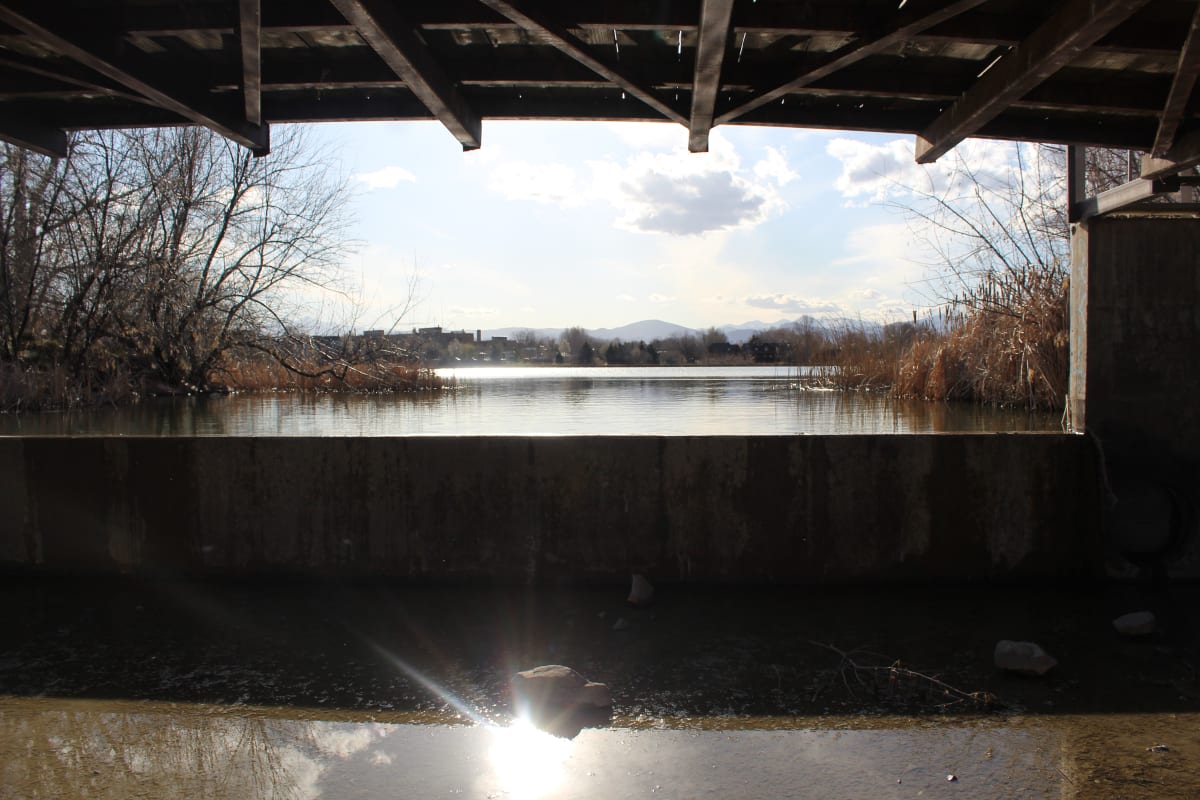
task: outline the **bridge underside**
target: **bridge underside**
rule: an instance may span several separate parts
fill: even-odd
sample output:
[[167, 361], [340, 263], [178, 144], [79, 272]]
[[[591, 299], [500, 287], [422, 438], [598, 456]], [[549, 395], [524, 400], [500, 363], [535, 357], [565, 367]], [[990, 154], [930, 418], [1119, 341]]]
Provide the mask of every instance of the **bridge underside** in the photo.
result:
[[802, 4], [788, 0], [592, 0], [541, 4], [526, 0], [138, 0], [67, 0], [56, 2], [0, 1], [0, 137], [45, 153], [62, 154], [72, 129], [184, 124], [202, 124], [259, 153], [268, 152], [271, 122], [438, 119], [467, 150], [482, 146], [482, 119], [657, 120], [687, 126], [692, 150], [705, 151], [712, 126], [729, 123], [914, 133], [918, 161], [932, 161], [966, 137], [982, 136], [1127, 148], [1152, 154], [1146, 176], [1170, 174], [1200, 160], [1200, 128], [1192, 95], [1200, 64], [1196, 33], [1200, 5], [1194, 0], [923, 0], [811, 0]]
[[[0, 0], [0, 138], [53, 156], [67, 152], [71, 130], [197, 123], [265, 156], [271, 123], [331, 120], [438, 120], [466, 150], [481, 147], [483, 119], [650, 120], [685, 126], [692, 151], [706, 151], [712, 127], [728, 123], [910, 133], [918, 162], [930, 162], [972, 135], [1124, 148], [1143, 153], [1140, 174], [1119, 190], [1085, 200], [1080, 176], [1071, 181], [1074, 226], [1071, 407], [1075, 428], [1097, 434], [1083, 457], [1080, 438], [943, 439], [869, 443], [853, 465], [853, 441], [755, 442], [571, 444], [571, 459], [547, 443], [442, 443], [451, 450], [476, 447], [497, 453], [444, 463], [439, 478], [387, 513], [338, 511], [338, 499], [358, 493], [358, 461], [346, 461], [346, 472], [313, 474], [303, 507], [324, 517], [292, 519], [306, 538], [278, 523], [289, 516], [274, 500], [297, 497], [272, 470], [295, 470], [306, 459], [271, 460], [283, 444], [0, 442], [0, 475], [19, 502], [0, 512], [0, 560], [30, 566], [194, 566], [241, 564], [237, 548], [258, 547], [248, 564], [273, 569], [275, 556], [355, 570], [364, 548], [395, 547], [391, 573], [437, 574], [419, 559], [447, 551], [446, 531], [463, 538], [470, 569], [521, 577], [654, 567], [676, 578], [825, 579], [950, 576], [965, 563], [970, 577], [1094, 571], [1106, 550], [1199, 575], [1195, 509], [1200, 507], [1200, 354], [1200, 227], [1194, 207], [1152, 208], [1175, 219], [1113, 218], [1113, 211], [1190, 180], [1172, 177], [1200, 162], [1200, 105], [1193, 101], [1200, 70], [1200, 0], [592, 0], [536, 4], [530, 0], [70, 0]], [[393, 456], [425, 445], [321, 441], [312, 459], [326, 465], [359, 448], [398, 478], [414, 465]], [[260, 482], [239, 483], [203, 459], [222, 447]], [[622, 493], [604, 489], [635, 463], [657, 465]], [[572, 540], [557, 563], [554, 536], [580, 523], [591, 532]], [[485, 545], [499, 547], [494, 565], [471, 561]], [[79, 464], [79, 482], [62, 484], [61, 463]], [[401, 502], [403, 495], [383, 492], [362, 502]], [[168, 505], [142, 490], [162, 482]], [[629, 460], [609, 458], [605, 448], [628, 449]], [[197, 480], [200, 501], [179, 491]], [[591, 472], [564, 485], [582, 462]], [[195, 526], [180, 508], [212, 523]], [[611, 531], [586, 527], [609, 519]]]

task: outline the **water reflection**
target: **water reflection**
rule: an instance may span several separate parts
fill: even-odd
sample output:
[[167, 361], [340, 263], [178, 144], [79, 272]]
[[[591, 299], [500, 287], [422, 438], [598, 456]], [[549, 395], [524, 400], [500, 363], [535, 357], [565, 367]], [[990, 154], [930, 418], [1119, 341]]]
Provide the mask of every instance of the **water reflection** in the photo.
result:
[[1058, 419], [1052, 415], [1029, 415], [1019, 411], [890, 399], [879, 395], [833, 392], [807, 388], [796, 368], [746, 367], [738, 368], [481, 368], [448, 371], [456, 389], [397, 395], [318, 395], [268, 394], [147, 401], [132, 407], [92, 409], [82, 412], [33, 415], [0, 415], [0, 435], [310, 436], [501, 435], [739, 435], [874, 434], [948, 432], [1058, 430]]
[[[0, 797], [107, 798], [111, 797], [278, 798], [445, 796], [525, 798], [642, 796], [691, 797], [909, 798], [935, 791], [979, 798], [1059, 798], [1072, 768], [1067, 737], [1050, 722], [986, 719], [958, 722], [891, 719], [861, 721], [848, 729], [798, 728], [775, 730], [670, 730], [586, 729], [574, 740], [557, 738], [528, 725], [418, 725], [399, 718], [381, 722], [366, 715], [306, 719], [300, 711], [171, 704], [0, 698]], [[956, 775], [955, 786], [947, 786], [946, 775]]]

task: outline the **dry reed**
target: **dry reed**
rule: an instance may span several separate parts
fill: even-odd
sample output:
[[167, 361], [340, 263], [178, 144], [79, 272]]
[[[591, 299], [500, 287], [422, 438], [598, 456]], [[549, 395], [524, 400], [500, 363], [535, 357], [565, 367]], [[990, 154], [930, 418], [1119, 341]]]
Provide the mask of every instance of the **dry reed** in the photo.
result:
[[1030, 274], [1024, 277], [1024, 296], [1016, 303], [989, 302], [945, 312], [941, 320], [905, 329], [908, 335], [898, 335], [893, 325], [876, 334], [860, 328], [841, 332], [834, 366], [827, 375], [833, 384], [848, 389], [886, 389], [896, 396], [939, 401], [958, 400], [1025, 407], [1030, 410], [1061, 410], [1065, 401], [1069, 363], [1068, 336], [1068, 293], [1065, 281]]

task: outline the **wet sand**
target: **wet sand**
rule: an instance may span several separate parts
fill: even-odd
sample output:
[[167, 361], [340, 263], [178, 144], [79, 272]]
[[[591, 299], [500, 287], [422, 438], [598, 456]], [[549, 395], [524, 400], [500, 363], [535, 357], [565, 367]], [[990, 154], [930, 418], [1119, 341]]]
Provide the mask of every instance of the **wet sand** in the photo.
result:
[[[200, 584], [166, 576], [137, 580], [7, 577], [0, 592], [8, 612], [0, 622], [0, 797], [254, 796], [321, 797], [459, 794], [470, 797], [738, 796], [755, 797], [1200, 797], [1200, 687], [1196, 684], [1198, 586], [1148, 593], [1134, 586], [1040, 588], [660, 588], [654, 605], [642, 610], [626, 606], [623, 586], [571, 590], [307, 583]], [[514, 728], [505, 687], [509, 674], [540, 663], [566, 663], [613, 687], [614, 713], [568, 739]], [[1061, 661], [1040, 680], [999, 673], [991, 664], [992, 646], [1000, 638], [1037, 640]], [[1146, 607], [1158, 613], [1162, 628], [1147, 639], [1122, 639], [1110, 627], [1113, 616]]]

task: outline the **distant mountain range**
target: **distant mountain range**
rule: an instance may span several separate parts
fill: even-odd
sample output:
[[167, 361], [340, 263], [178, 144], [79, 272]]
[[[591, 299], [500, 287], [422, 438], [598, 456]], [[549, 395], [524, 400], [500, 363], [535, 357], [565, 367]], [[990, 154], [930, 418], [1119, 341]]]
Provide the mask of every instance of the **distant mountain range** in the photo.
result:
[[[603, 341], [618, 339], [622, 341], [650, 341], [686, 335], [700, 335], [707, 329], [695, 329], [662, 320], [643, 320], [614, 328], [587, 328], [587, 332], [592, 338]], [[838, 327], [848, 325], [863, 326], [869, 328], [877, 327], [876, 323], [844, 319], [819, 319], [802, 317], [794, 320], [785, 320], [769, 323], [755, 320], [743, 323], [717, 326], [733, 344], [742, 344], [757, 334], [769, 329], [789, 326], [807, 321], [817, 326]], [[535, 328], [520, 326], [482, 330], [483, 340], [498, 336], [513, 338], [527, 331], [531, 331], [539, 338], [558, 338], [565, 328]]]

